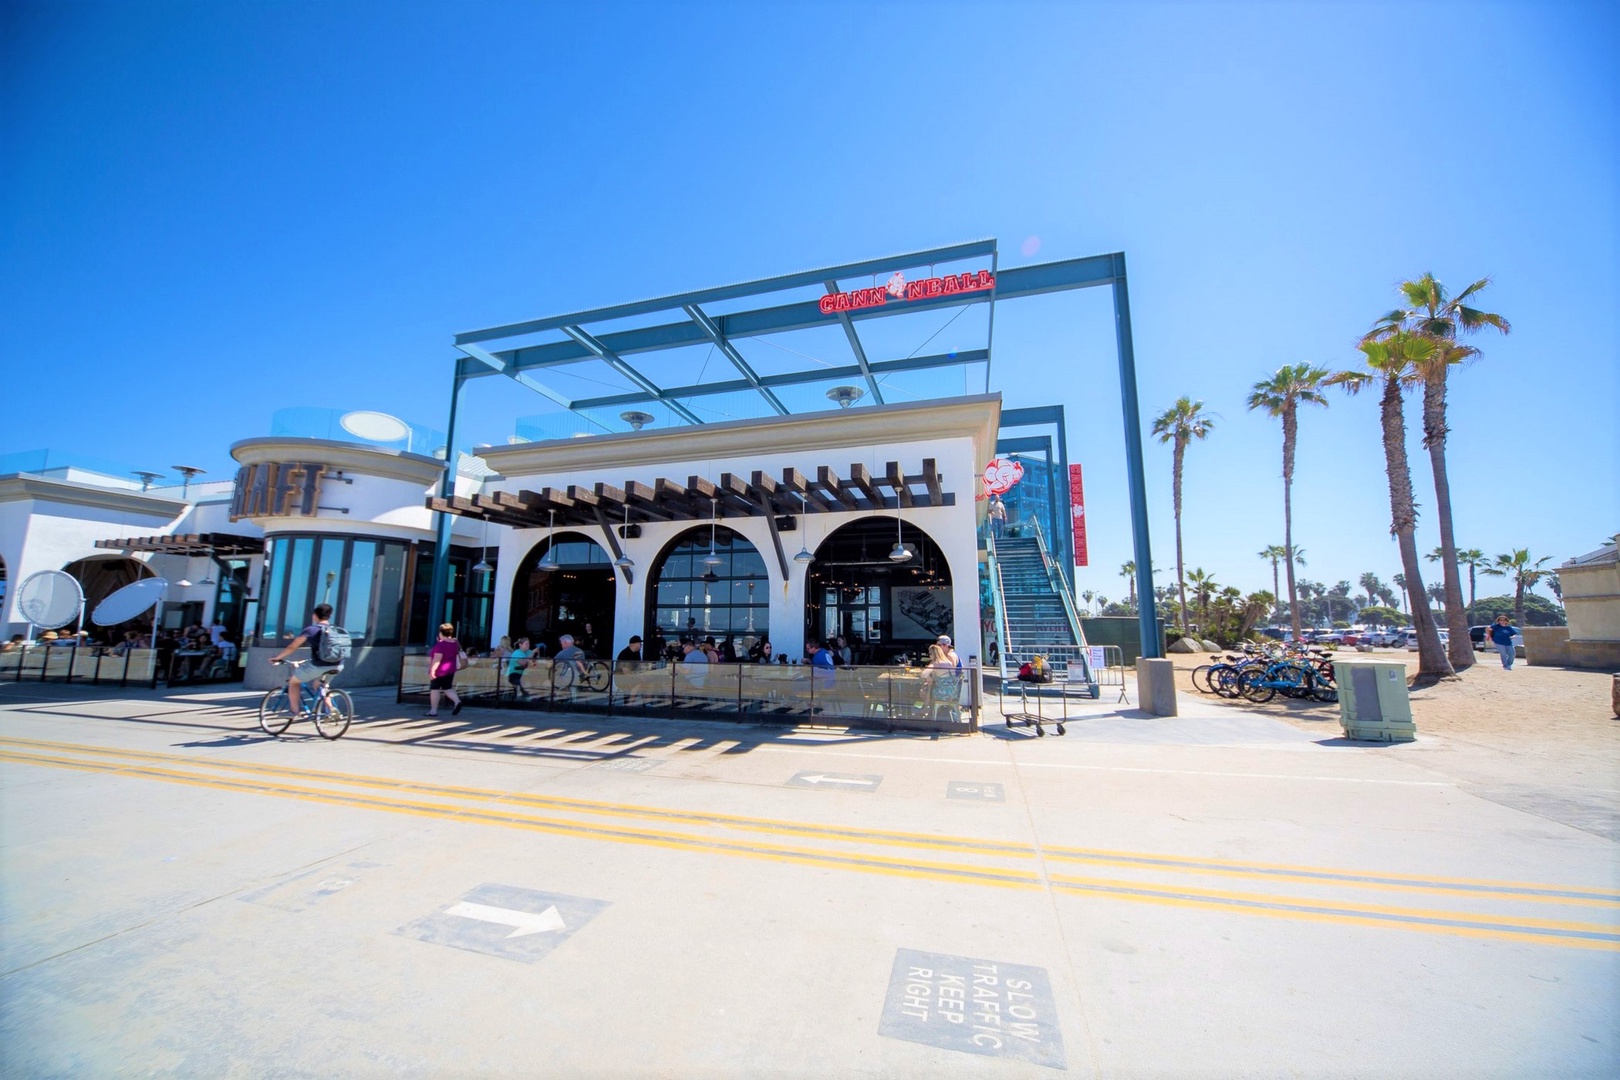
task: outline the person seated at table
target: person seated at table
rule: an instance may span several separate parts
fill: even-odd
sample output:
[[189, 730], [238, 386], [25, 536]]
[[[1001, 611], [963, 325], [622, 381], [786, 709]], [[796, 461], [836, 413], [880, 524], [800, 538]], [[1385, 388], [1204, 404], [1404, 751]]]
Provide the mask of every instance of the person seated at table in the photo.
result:
[[25, 638], [23, 634], [18, 633], [13, 635], [7, 642], [0, 646], [0, 652], [10, 652], [22, 649], [25, 644]]
[[699, 642], [691, 640], [682, 642], [683, 655], [681, 659], [682, 673], [694, 688], [700, 688], [705, 684], [709, 665], [711, 661], [709, 655]]
[[768, 637], [763, 637], [750, 648], [749, 657], [753, 662], [768, 664], [774, 661], [774, 648]]

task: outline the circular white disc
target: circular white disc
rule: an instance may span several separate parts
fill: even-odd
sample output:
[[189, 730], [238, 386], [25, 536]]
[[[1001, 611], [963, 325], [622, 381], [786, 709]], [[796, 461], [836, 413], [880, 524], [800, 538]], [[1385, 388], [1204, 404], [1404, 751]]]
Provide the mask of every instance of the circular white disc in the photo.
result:
[[406, 438], [409, 434], [409, 428], [404, 422], [390, 415], [374, 411], [354, 411], [344, 414], [340, 419], [341, 426], [350, 433], [366, 440], [380, 442], [395, 442]]
[[19, 588], [17, 607], [20, 613], [32, 624], [43, 629], [56, 629], [68, 625], [78, 617], [83, 601], [83, 594], [79, 582], [65, 571], [55, 570], [35, 573], [25, 580]]
[[168, 583], [164, 578], [147, 578], [129, 584], [119, 589], [101, 601], [91, 615], [91, 621], [100, 626], [110, 626], [125, 622], [145, 612], [154, 605], [164, 596]]

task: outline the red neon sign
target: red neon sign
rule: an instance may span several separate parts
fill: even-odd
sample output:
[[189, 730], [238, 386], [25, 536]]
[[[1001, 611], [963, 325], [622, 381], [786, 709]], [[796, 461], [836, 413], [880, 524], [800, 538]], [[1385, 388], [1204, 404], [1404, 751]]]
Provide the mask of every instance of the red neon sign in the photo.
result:
[[989, 271], [980, 270], [907, 282], [901, 272], [893, 274], [886, 286], [827, 294], [819, 299], [819, 309], [824, 315], [886, 305], [891, 299], [907, 301], [991, 289], [995, 287], [995, 278]]

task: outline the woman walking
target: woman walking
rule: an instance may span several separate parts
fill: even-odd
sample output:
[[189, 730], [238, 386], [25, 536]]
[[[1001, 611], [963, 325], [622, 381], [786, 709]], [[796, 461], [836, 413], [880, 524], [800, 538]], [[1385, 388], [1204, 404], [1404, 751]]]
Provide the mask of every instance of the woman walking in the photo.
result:
[[430, 681], [429, 686], [430, 710], [424, 715], [437, 718], [441, 694], [447, 695], [453, 706], [452, 715], [458, 715], [463, 704], [453, 687], [455, 673], [462, 665], [463, 652], [455, 636], [455, 626], [450, 623], [443, 623], [439, 628], [437, 642], [428, 653]]

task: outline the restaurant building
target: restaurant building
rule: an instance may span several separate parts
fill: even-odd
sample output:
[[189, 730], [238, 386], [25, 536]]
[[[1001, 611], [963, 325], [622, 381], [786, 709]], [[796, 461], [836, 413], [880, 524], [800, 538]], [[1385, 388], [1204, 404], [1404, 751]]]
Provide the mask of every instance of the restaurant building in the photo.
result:
[[[1145, 500], [1123, 256], [1116, 254], [1000, 270], [995, 240], [985, 240], [458, 334], [448, 423], [443, 434], [378, 412], [283, 409], [267, 434], [231, 446], [239, 470], [232, 481], [165, 487], [114, 475], [22, 467], [0, 477], [0, 569], [13, 583], [35, 570], [77, 566], [89, 594], [152, 573], [172, 582], [164, 625], [224, 617], [239, 637], [248, 686], [272, 685], [268, 658], [299, 632], [313, 604], [329, 602], [358, 645], [345, 679], [353, 685], [409, 683], [411, 662], [445, 620], [476, 650], [528, 636], [549, 655], [565, 633], [605, 658], [638, 635], [648, 659], [688, 638], [711, 639], [739, 656], [768, 638], [777, 654], [801, 659], [809, 642], [843, 637], [858, 665], [917, 658], [943, 633], [965, 661], [978, 662], [994, 637], [1004, 658], [1020, 641], [986, 519], [987, 495], [1002, 494], [1073, 626], [1064, 647], [1085, 647], [1070, 595], [1074, 562], [1084, 560], [1083, 505], [1060, 406], [1005, 410], [990, 377], [996, 304], [1094, 285], [1113, 290], [1137, 565], [1148, 570]], [[501, 433], [491, 427], [495, 387], [532, 395], [538, 408]], [[25, 626], [9, 595], [2, 613], [12, 634]], [[1145, 649], [1158, 641], [1150, 606], [1143, 614]]]

